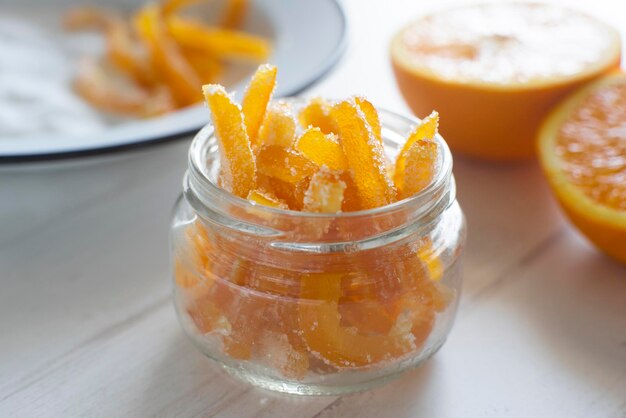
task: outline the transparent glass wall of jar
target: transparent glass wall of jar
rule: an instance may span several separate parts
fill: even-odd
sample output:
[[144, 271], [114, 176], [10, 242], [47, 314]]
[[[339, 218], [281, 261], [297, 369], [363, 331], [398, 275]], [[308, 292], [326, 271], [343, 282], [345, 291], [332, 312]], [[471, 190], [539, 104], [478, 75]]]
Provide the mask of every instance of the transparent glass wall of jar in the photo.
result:
[[[175, 208], [171, 232], [171, 249], [175, 305], [183, 329], [200, 351], [239, 378], [269, 389], [298, 394], [337, 394], [361, 390], [380, 384], [425, 361], [441, 347], [452, 327], [461, 290], [460, 260], [465, 238], [465, 220], [456, 199], [451, 155], [443, 139], [439, 137], [440, 168], [431, 185], [414, 197], [380, 208], [364, 211], [333, 214], [315, 214], [282, 210], [256, 205], [232, 195], [216, 186], [214, 181], [219, 168], [219, 155], [211, 127], [206, 126], [195, 138], [190, 149], [189, 168], [184, 180], [184, 191]], [[380, 109], [386, 150], [392, 160], [415, 121]]]

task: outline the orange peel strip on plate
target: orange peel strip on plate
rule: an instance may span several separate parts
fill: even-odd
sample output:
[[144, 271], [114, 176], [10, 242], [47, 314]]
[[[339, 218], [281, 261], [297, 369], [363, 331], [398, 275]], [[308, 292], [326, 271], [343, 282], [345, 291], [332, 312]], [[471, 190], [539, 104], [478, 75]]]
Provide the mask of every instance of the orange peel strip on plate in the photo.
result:
[[172, 95], [181, 106], [189, 105], [197, 102], [200, 98], [198, 87], [201, 83], [199, 76], [186, 60], [180, 48], [168, 35], [161, 11], [156, 5], [147, 5], [136, 15], [135, 24], [139, 35], [149, 52], [158, 77], [168, 85]]
[[340, 141], [360, 197], [363, 210], [387, 205], [396, 199], [394, 187], [387, 175], [386, 161], [382, 144], [375, 136], [365, 117], [353, 98], [339, 103], [334, 106], [331, 113], [340, 131]]
[[247, 11], [249, 5], [247, 0], [228, 0], [224, 14], [220, 21], [220, 26], [226, 28], [230, 29], [235, 28], [240, 26]]
[[173, 109], [174, 105], [168, 93], [156, 91], [153, 95], [139, 87], [116, 82], [101, 66], [90, 60], [83, 60], [79, 65], [77, 73], [72, 86], [80, 96], [96, 108], [113, 113], [128, 114], [142, 117], [164, 113]]
[[247, 132], [252, 148], [258, 145], [257, 139], [262, 122], [265, 117], [268, 105], [272, 97], [276, 82], [277, 68], [272, 65], [266, 64], [260, 66], [252, 77], [242, 101], [242, 109]]
[[187, 49], [183, 49], [182, 52], [188, 62], [194, 69], [200, 78], [202, 82], [206, 84], [215, 82], [223, 71], [223, 65], [217, 60], [199, 51]]
[[168, 16], [177, 12], [181, 9], [195, 4], [203, 2], [207, 2], [209, 0], [167, 0], [163, 2], [162, 9], [164, 16]]
[[129, 26], [118, 20], [117, 22], [109, 26], [106, 36], [107, 38], [107, 55], [111, 63], [138, 83], [143, 86], [150, 87], [154, 86], [156, 82], [155, 77], [148, 63], [148, 57], [141, 54], [135, 41], [132, 37]]
[[219, 59], [232, 60], [244, 60], [256, 62], [261, 62], [267, 59], [270, 53], [271, 48], [269, 42], [263, 38], [238, 31], [233, 30], [208, 27], [196, 21], [176, 16], [172, 16], [167, 19], [169, 31], [172, 37], [182, 46], [199, 50], [207, 53]]
[[246, 198], [251, 190], [255, 189], [256, 185], [255, 175], [256, 171], [255, 162], [246, 132], [240, 107], [230, 98], [223, 87], [219, 85], [204, 85], [203, 90], [208, 105], [210, 109], [215, 130], [215, 134], [218, 141], [221, 155], [221, 164], [220, 182], [225, 189], [240, 197]]

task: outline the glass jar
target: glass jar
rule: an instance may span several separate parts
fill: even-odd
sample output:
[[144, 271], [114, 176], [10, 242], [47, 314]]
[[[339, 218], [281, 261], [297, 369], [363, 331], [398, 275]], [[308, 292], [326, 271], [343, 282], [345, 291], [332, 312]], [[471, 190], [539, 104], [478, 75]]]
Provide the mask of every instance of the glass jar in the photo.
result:
[[[175, 207], [171, 238], [175, 306], [183, 329], [199, 350], [235, 376], [264, 388], [298, 394], [337, 394], [361, 390], [380, 384], [425, 361], [442, 346], [453, 324], [461, 289], [460, 261], [465, 237], [465, 220], [455, 196], [451, 154], [442, 138], [436, 137], [440, 152], [439, 169], [431, 184], [417, 195], [384, 207], [361, 211], [332, 214], [305, 213], [257, 205], [237, 197], [218, 187], [215, 182], [219, 168], [219, 154], [211, 126], [206, 126], [197, 135], [190, 146], [188, 170], [184, 178], [184, 192]], [[379, 109], [386, 151], [390, 159], [394, 158], [416, 120]], [[300, 101], [292, 98], [291, 103], [298, 107]]]

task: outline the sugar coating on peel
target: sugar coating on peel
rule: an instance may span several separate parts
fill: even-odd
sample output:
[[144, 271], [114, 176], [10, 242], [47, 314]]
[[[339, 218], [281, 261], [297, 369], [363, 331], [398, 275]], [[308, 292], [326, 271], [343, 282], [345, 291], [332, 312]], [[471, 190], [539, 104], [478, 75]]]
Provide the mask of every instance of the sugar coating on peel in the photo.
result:
[[259, 145], [257, 140], [260, 128], [264, 118], [275, 88], [277, 71], [277, 67], [267, 64], [259, 67], [253, 76], [246, 90], [242, 103], [242, 109], [247, 133], [252, 147]]
[[204, 85], [203, 90], [208, 105], [210, 109], [215, 130], [215, 135], [218, 141], [221, 160], [220, 182], [223, 188], [240, 197], [246, 198], [251, 190], [256, 187], [256, 165], [244, 125], [241, 109], [229, 96], [221, 85]]
[[296, 121], [292, 112], [291, 105], [283, 101], [279, 101], [269, 105], [264, 119], [259, 132], [258, 146], [271, 145], [278, 145], [289, 149], [294, 143], [296, 132]]
[[384, 206], [394, 201], [395, 197], [395, 192], [393, 184], [387, 175], [386, 161], [382, 144], [376, 137], [368, 123], [364, 114], [353, 99], [349, 99], [336, 104], [333, 108], [331, 113], [340, 130], [340, 140], [350, 170], [359, 193], [363, 209], [367, 209]]
[[[396, 159], [393, 178], [395, 186], [398, 190], [404, 190], [404, 181], [406, 177], [407, 161], [407, 156], [411, 153], [415, 154], [417, 150], [410, 151], [416, 142], [427, 140], [434, 143], [435, 148], [434, 152], [438, 152], [436, 145], [433, 140], [437, 134], [439, 119], [439, 114], [434, 110], [430, 115], [422, 120], [419, 124], [414, 127], [402, 148]], [[409, 197], [406, 193], [402, 198]], [[413, 163], [417, 162], [414, 158]], [[413, 168], [409, 167], [409, 171]]]
[[338, 137], [334, 134], [324, 134], [319, 127], [309, 127], [300, 137], [297, 141], [295, 147], [299, 151], [306, 157], [315, 163], [319, 166], [325, 165], [332, 170], [346, 170], [348, 166], [342, 147], [338, 140]]
[[304, 202], [304, 210], [309, 212], [330, 213], [337, 213], [341, 212], [345, 188], [346, 190], [346, 182], [342, 181], [339, 173], [330, 171], [326, 167], [322, 167], [318, 172], [313, 175], [308, 188], [305, 193]]
[[366, 120], [373, 132], [376, 138], [382, 143], [382, 130], [378, 113], [376, 109], [371, 102], [361, 96], [355, 96], [355, 101], [359, 108], [365, 116]]
[[316, 165], [296, 151], [279, 145], [268, 145], [262, 147], [258, 152], [256, 158], [257, 166], [259, 173], [267, 176], [276, 178], [285, 182], [293, 184], [297, 183], [314, 174], [318, 168]]
[[437, 145], [434, 141], [428, 140], [418, 140], [410, 147], [406, 153], [401, 154], [402, 163], [400, 167], [396, 166], [396, 170], [394, 174], [394, 179], [398, 192], [398, 199], [402, 199], [413, 196], [418, 193], [431, 183], [437, 168], [438, 152]]

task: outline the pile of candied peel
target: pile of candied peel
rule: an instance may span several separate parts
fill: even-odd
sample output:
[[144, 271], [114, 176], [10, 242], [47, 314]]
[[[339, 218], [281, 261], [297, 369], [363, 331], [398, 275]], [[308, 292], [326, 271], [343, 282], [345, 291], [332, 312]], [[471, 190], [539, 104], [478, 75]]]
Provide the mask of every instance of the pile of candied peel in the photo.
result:
[[240, 106], [230, 97], [222, 86], [213, 84], [205, 85], [203, 91], [210, 110], [221, 154], [221, 170], [218, 182], [221, 187], [238, 196], [260, 204], [278, 208], [312, 212], [332, 213], [369, 209], [387, 205], [418, 193], [430, 183], [438, 167], [438, 148], [434, 138], [437, 132], [438, 115], [435, 111], [414, 128], [392, 164], [385, 156], [380, 120], [376, 108], [364, 98], [358, 96], [332, 104], [320, 98], [313, 99], [295, 115], [289, 103], [271, 100], [275, 86], [277, 69], [270, 65], [261, 65], [253, 76]]
[[106, 52], [102, 58], [87, 57], [82, 60], [73, 83], [76, 92], [94, 107], [107, 112], [129, 116], [143, 117], [161, 114], [196, 103], [202, 100], [198, 86], [216, 81], [230, 64], [250, 62], [257, 64], [266, 60], [270, 51], [270, 43], [266, 39], [235, 29], [240, 26], [247, 10], [248, 0], [228, 0], [217, 22], [211, 25], [200, 19], [190, 17], [184, 13], [187, 6], [204, 3], [208, 0], [164, 0], [159, 3], [147, 4], [128, 19], [118, 12], [83, 6], [72, 10], [65, 16], [64, 25], [67, 30], [76, 31], [95, 30], [103, 33], [106, 41]]

